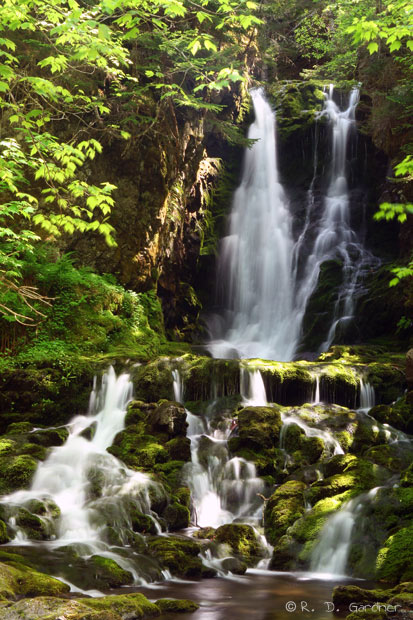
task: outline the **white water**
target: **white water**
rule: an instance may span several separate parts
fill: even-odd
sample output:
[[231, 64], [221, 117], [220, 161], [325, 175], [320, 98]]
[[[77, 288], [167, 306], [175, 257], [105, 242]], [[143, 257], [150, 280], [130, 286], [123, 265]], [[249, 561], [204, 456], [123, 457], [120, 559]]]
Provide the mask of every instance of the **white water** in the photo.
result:
[[313, 550], [311, 558], [311, 571], [334, 576], [345, 576], [351, 543], [353, 528], [357, 526], [357, 522], [363, 509], [368, 503], [372, 501], [380, 487], [376, 487], [368, 492], [361, 495], [347, 502], [341, 509], [328, 519], [320, 534], [318, 542]]
[[359, 408], [367, 412], [369, 410], [375, 405], [375, 394], [374, 387], [368, 382], [364, 382], [360, 376], [359, 383], [360, 401]]
[[245, 406], [265, 406], [267, 403], [267, 399], [266, 392], [262, 376], [259, 370], [251, 370], [241, 367], [240, 368], [240, 387], [242, 402]]
[[[227, 445], [229, 437], [235, 428], [235, 422], [230, 418], [219, 415], [219, 424], [215, 424], [216, 419], [214, 401], [203, 416], [196, 416], [187, 410], [188, 436], [191, 442], [191, 463], [186, 466], [186, 479], [190, 489], [195, 512], [194, 519], [197, 526], [204, 527], [217, 527], [226, 523], [230, 523], [237, 519], [248, 522], [257, 522], [261, 519], [262, 501], [256, 494], [264, 491], [264, 483], [257, 475], [255, 465], [239, 457], [230, 458]], [[178, 370], [173, 372], [175, 398], [182, 403], [182, 383]]]
[[[157, 486], [145, 474], [130, 470], [106, 450], [112, 443], [117, 433], [123, 429], [127, 405], [132, 396], [133, 387], [128, 374], [122, 374], [117, 378], [113, 367], [103, 376], [101, 389], [97, 391], [95, 383], [90, 400], [90, 408], [88, 416], [75, 416], [69, 424], [70, 433], [64, 445], [54, 448], [46, 460], [39, 464], [30, 489], [26, 491], [18, 491], [4, 498], [9, 505], [23, 505], [29, 500], [35, 498], [52, 501], [59, 507], [61, 514], [58, 520], [54, 541], [46, 544], [55, 547], [75, 543], [82, 543], [86, 556], [96, 553], [113, 559], [122, 567], [132, 572], [136, 580], [140, 579], [132, 563], [111, 550], [110, 546], [101, 540], [104, 527], [100, 512], [114, 502], [119, 523], [124, 515], [122, 508], [122, 498], [131, 498], [139, 511], [150, 514], [149, 488]], [[98, 472], [103, 486], [100, 499], [91, 497], [89, 476], [94, 470]], [[82, 432], [91, 426], [95, 428], [93, 436], [90, 440], [82, 436]], [[15, 543], [21, 543], [23, 535], [21, 531], [17, 531]]]
[[319, 117], [326, 116], [331, 133], [331, 154], [327, 189], [319, 221], [314, 223], [314, 185], [316, 177], [318, 154], [318, 140], [316, 135], [314, 154], [314, 172], [307, 198], [306, 220], [296, 243], [292, 238], [289, 206], [279, 179], [277, 165], [275, 131], [275, 116], [261, 90], [252, 91], [255, 119], [247, 137], [258, 140], [246, 153], [242, 180], [234, 196], [228, 235], [222, 240], [218, 268], [218, 295], [225, 309], [223, 316], [213, 316], [210, 322], [211, 341], [208, 347], [215, 357], [267, 358], [288, 361], [293, 358], [300, 340], [302, 323], [308, 303], [317, 285], [322, 264], [333, 259], [341, 262], [342, 280], [335, 304], [333, 317], [319, 349], [323, 351], [330, 347], [340, 326], [353, 319], [355, 300], [361, 291], [361, 282], [366, 270], [378, 261], [365, 249], [362, 241], [351, 226], [347, 157], [351, 134], [355, 132], [355, 112], [359, 99], [359, 91], [356, 87], [351, 91], [347, 107], [341, 110], [333, 99], [334, 90], [332, 84], [325, 96], [325, 106]]
[[298, 335], [298, 327], [293, 314], [292, 257], [294, 244], [291, 229], [291, 218], [286, 197], [278, 177], [276, 146], [275, 115], [260, 89], [251, 91], [255, 114], [255, 120], [248, 133], [248, 138], [256, 140], [252, 147], [246, 151], [241, 183], [234, 195], [228, 235], [221, 242], [218, 272], [218, 294], [224, 303], [225, 316], [213, 318], [210, 327], [213, 339], [209, 346], [214, 357], [240, 357], [247, 358], [260, 357], [270, 359], [291, 360]]

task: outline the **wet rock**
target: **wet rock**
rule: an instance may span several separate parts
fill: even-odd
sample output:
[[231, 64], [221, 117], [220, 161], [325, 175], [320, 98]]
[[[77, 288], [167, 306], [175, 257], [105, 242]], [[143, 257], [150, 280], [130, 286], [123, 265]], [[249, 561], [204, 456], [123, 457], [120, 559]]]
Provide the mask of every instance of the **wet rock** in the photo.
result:
[[166, 434], [169, 439], [179, 436], [185, 437], [187, 426], [185, 410], [183, 406], [175, 402], [168, 401], [163, 403], [148, 415], [146, 422], [147, 427], [149, 432], [156, 433]]
[[259, 540], [253, 528], [249, 525], [234, 523], [230, 523], [218, 527], [215, 534], [215, 542], [219, 544], [225, 544], [229, 546], [233, 554], [244, 562], [249, 566], [255, 565], [259, 558], [264, 556], [264, 551], [260, 544]]
[[190, 439], [186, 437], [175, 437], [166, 443], [165, 447], [168, 452], [171, 459], [176, 460], [186, 461], [187, 462], [191, 460], [191, 446]]
[[102, 589], [115, 588], [125, 585], [133, 584], [133, 575], [128, 571], [120, 567], [114, 560], [105, 557], [94, 555], [87, 561], [88, 569], [92, 574], [95, 587]]
[[282, 424], [279, 408], [274, 407], [246, 407], [239, 412], [238, 417], [239, 441], [241, 446], [253, 449], [260, 448], [269, 448], [278, 446], [279, 436]]
[[156, 604], [150, 602], [143, 594], [137, 593], [130, 594], [107, 596], [95, 598], [81, 599], [81, 603], [91, 610], [94, 610], [104, 617], [105, 613], [112, 613], [116, 619], [120, 618], [123, 620], [133, 620], [142, 618], [155, 617], [159, 616], [161, 612], [161, 608]]
[[376, 563], [376, 571], [377, 577], [391, 583], [395, 583], [403, 581], [413, 581], [413, 566], [411, 560], [413, 556], [413, 526], [409, 525], [400, 529], [394, 534], [388, 537], [378, 553]]
[[160, 609], [162, 613], [188, 613], [196, 611], [199, 607], [199, 605], [191, 600], [183, 599], [160, 599], [156, 601], [156, 606]]
[[186, 528], [189, 526], [190, 517], [190, 513], [188, 508], [176, 502], [173, 502], [167, 506], [163, 513], [162, 517], [166, 520], [168, 527], [169, 531], [174, 531]]
[[237, 558], [229, 557], [231, 558], [226, 558], [222, 560], [221, 565], [223, 569], [230, 572], [234, 574], [240, 575], [244, 575], [248, 567], [246, 563]]
[[57, 579], [21, 564], [13, 562], [13, 566], [0, 562], [0, 596], [10, 599], [15, 599], [21, 596], [45, 596], [43, 595], [57, 596], [69, 592], [70, 587]]
[[70, 620], [121, 620], [120, 616], [110, 611], [98, 611], [94, 612], [91, 608], [78, 601], [55, 598], [52, 596], [41, 596], [31, 599], [25, 599], [1, 609], [2, 620], [55, 620], [65, 618], [70, 618]]
[[179, 538], [175, 536], [170, 536], [166, 537], [157, 537], [148, 541], [149, 553], [161, 563], [162, 567], [168, 569], [174, 576], [189, 577], [200, 577], [205, 574], [205, 570], [198, 555], [201, 549], [201, 544], [186, 538]]
[[292, 480], [285, 483], [277, 488], [266, 504], [264, 512], [264, 526], [266, 536], [271, 545], [275, 545], [280, 538], [285, 534], [290, 525], [291, 525], [303, 515], [305, 509], [304, 494], [307, 486], [302, 482]]

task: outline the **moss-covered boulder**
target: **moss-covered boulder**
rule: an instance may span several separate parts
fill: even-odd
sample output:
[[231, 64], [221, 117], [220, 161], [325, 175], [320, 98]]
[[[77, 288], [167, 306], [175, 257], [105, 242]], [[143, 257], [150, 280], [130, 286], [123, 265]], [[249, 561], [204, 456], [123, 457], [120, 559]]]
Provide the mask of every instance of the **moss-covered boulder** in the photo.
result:
[[181, 504], [177, 502], [173, 502], [167, 506], [162, 515], [166, 522], [170, 531], [174, 531], [186, 528], [189, 526], [190, 516], [190, 512], [187, 506]]
[[5, 462], [0, 462], [0, 492], [4, 494], [18, 489], [25, 488], [29, 486], [37, 468], [37, 460], [30, 455], [22, 454], [9, 459]]
[[150, 411], [146, 419], [146, 427], [148, 433], [156, 435], [158, 434], [165, 435], [168, 440], [178, 436], [185, 437], [187, 427], [185, 407], [175, 402], [167, 401], [164, 402], [152, 411]]
[[131, 618], [136, 619], [151, 617], [156, 617], [160, 615], [161, 609], [158, 605], [151, 602], [142, 594], [138, 593], [132, 593], [123, 595], [114, 595], [95, 598], [81, 599], [81, 603], [90, 609], [103, 614], [112, 612], [124, 620]]
[[172, 536], [166, 537], [158, 537], [148, 540], [148, 546], [149, 554], [158, 560], [162, 567], [169, 570], [174, 576], [187, 577], [201, 577], [205, 572], [202, 562], [199, 556], [201, 549], [201, 545], [193, 540]]
[[288, 528], [298, 519], [303, 515], [305, 508], [304, 493], [307, 487], [303, 482], [291, 480], [278, 487], [272, 495], [266, 504], [264, 514], [264, 524], [266, 536], [271, 545], [275, 545], [282, 536], [286, 533]]
[[173, 367], [170, 358], [161, 358], [138, 366], [131, 369], [131, 377], [134, 384], [135, 398], [146, 403], [152, 403], [157, 402], [161, 399], [165, 399], [170, 400], [173, 396], [173, 384], [172, 371]]
[[391, 583], [395, 583], [403, 581], [413, 581], [413, 566], [412, 562], [413, 552], [413, 525], [402, 528], [394, 534], [388, 537], [378, 554], [376, 562], [376, 571], [377, 577]]
[[234, 523], [230, 523], [218, 527], [215, 533], [215, 543], [228, 545], [232, 554], [239, 558], [249, 566], [255, 565], [260, 557], [263, 557], [264, 551], [256, 534], [253, 528], [249, 525]]
[[70, 588], [67, 584], [63, 583], [59, 580], [37, 571], [19, 562], [12, 562], [6, 563], [0, 562], [0, 596], [12, 600], [22, 596], [26, 597], [47, 595], [56, 596], [69, 592]]
[[156, 606], [160, 609], [162, 613], [191, 613], [195, 611], [199, 608], [199, 605], [193, 601], [185, 599], [168, 599], [160, 599], [156, 601]]
[[58, 598], [51, 596], [40, 596], [32, 599], [23, 599], [9, 606], [1, 608], [2, 620], [56, 620], [59, 618], [66, 618], [72, 620], [122, 620], [121, 616], [111, 611], [94, 610], [87, 606], [82, 602], [74, 600], [70, 600]]
[[270, 448], [278, 445], [280, 431], [282, 425], [280, 412], [278, 408], [274, 407], [246, 407], [239, 412], [238, 417], [238, 431], [240, 446], [253, 449], [262, 448]]
[[88, 569], [93, 572], [93, 578], [97, 586], [95, 587], [107, 589], [112, 587], [115, 588], [134, 583], [132, 573], [122, 568], [112, 559], [96, 555], [93, 555], [88, 562]]

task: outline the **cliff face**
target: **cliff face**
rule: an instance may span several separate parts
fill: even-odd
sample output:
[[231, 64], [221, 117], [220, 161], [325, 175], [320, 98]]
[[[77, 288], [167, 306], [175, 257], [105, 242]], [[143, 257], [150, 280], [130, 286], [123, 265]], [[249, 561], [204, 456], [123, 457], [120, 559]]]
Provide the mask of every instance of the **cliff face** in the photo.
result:
[[149, 99], [138, 113], [148, 116], [147, 127], [139, 125], [128, 141], [106, 139], [104, 152], [85, 173], [97, 182], [108, 181], [116, 185], [117, 189], [114, 194], [116, 205], [110, 217], [110, 223], [114, 226], [117, 247], [110, 249], [98, 235], [71, 239], [67, 249], [74, 250], [82, 262], [102, 273], [114, 273], [122, 285], [136, 291], [145, 291], [156, 287], [165, 304], [166, 326], [179, 323], [180, 308], [170, 300], [186, 296], [188, 284], [182, 286], [181, 282], [190, 283], [200, 247], [200, 229], [203, 217], [201, 196], [208, 168], [203, 143], [203, 119], [201, 113], [191, 112], [179, 117], [172, 105], [163, 106]]

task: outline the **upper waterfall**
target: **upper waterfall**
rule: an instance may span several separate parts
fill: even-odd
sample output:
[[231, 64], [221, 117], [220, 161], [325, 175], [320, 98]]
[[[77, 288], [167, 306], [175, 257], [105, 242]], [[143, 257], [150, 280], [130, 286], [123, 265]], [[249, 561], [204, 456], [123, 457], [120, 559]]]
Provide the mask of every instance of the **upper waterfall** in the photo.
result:
[[320, 352], [328, 349], [334, 341], [338, 328], [353, 319], [357, 294], [362, 291], [361, 282], [367, 270], [378, 261], [364, 246], [362, 236], [353, 227], [351, 222], [348, 153], [356, 132], [355, 112], [359, 99], [359, 88], [352, 88], [347, 103], [342, 110], [334, 99], [334, 87], [325, 90], [324, 106], [318, 117], [326, 119], [329, 138], [326, 166], [322, 173], [325, 179], [319, 208], [315, 209], [314, 189], [320, 145], [316, 134], [313, 179], [309, 188], [305, 219], [295, 241], [292, 234], [292, 219], [287, 198], [278, 177], [275, 115], [260, 89], [251, 91], [256, 119], [249, 129], [248, 138], [256, 141], [246, 153], [241, 183], [235, 192], [229, 223], [229, 233], [221, 242], [217, 279], [218, 296], [224, 309], [221, 316], [213, 316], [210, 322], [212, 339], [208, 346], [214, 357], [258, 357], [283, 361], [292, 361], [302, 339], [302, 327], [308, 304], [317, 287], [322, 264], [335, 259], [341, 267], [341, 283], [338, 290], [334, 291], [333, 306], [326, 314], [322, 329], [318, 334]]
[[294, 245], [291, 228], [291, 217], [286, 196], [279, 180], [277, 164], [275, 116], [261, 89], [251, 91], [255, 114], [255, 120], [248, 133], [248, 138], [256, 141], [246, 152], [241, 183], [234, 195], [228, 235], [222, 240], [218, 269], [218, 293], [222, 300], [225, 310], [223, 317], [215, 317], [211, 325], [213, 340], [208, 346], [215, 357], [262, 357], [271, 359], [290, 360], [295, 350], [299, 329], [293, 313], [292, 256]]

